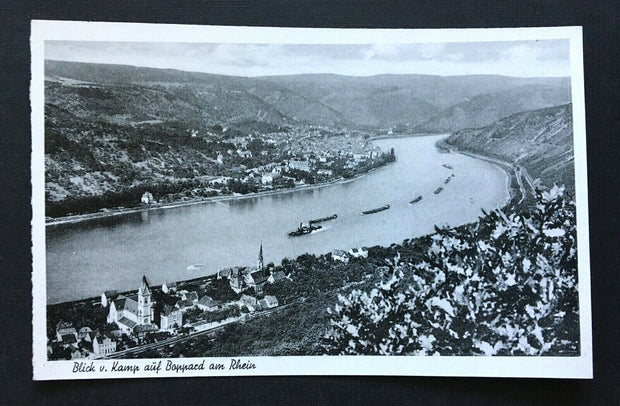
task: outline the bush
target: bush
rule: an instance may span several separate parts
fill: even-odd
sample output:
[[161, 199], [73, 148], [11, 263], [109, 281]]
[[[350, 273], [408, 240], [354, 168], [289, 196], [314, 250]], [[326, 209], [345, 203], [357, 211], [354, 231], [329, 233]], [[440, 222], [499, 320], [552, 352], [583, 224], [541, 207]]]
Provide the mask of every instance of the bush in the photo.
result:
[[564, 197], [564, 189], [556, 186], [548, 192], [537, 191], [537, 203], [530, 213], [515, 207], [507, 211], [497, 210], [485, 216], [474, 226], [454, 230], [438, 229], [422, 260], [415, 264], [402, 262], [397, 255], [383, 281], [369, 292], [354, 290], [348, 295], [339, 295], [339, 304], [327, 311], [331, 314], [330, 327], [323, 343], [325, 353], [332, 354], [497, 355], [579, 355], [579, 332], [576, 243], [575, 204]]

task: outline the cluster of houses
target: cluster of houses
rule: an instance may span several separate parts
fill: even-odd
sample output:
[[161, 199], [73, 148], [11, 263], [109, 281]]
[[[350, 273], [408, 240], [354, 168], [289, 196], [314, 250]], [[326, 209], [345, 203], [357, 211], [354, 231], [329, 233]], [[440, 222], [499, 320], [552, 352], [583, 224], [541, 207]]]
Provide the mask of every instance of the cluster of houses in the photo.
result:
[[348, 263], [350, 258], [368, 258], [368, 250], [363, 247], [358, 248], [353, 248], [348, 251], [341, 250], [337, 249], [332, 251], [331, 255], [334, 260], [340, 261], [344, 263]]
[[[184, 313], [192, 309], [214, 312], [230, 306], [246, 307], [250, 312], [272, 309], [279, 305], [277, 297], [262, 294], [265, 283], [275, 283], [287, 278], [283, 272], [275, 272], [267, 276], [264, 269], [262, 248], [261, 244], [257, 266], [228, 268], [220, 271], [217, 278], [227, 278], [232, 289], [238, 293], [244, 292], [238, 301], [223, 303], [203, 294], [201, 298], [196, 291], [179, 290], [176, 283], [164, 283], [161, 288], [162, 292], [178, 299], [175, 304], [165, 304], [159, 312], [159, 327], [156, 323], [154, 303], [151, 290], [144, 275], [138, 290], [130, 294], [119, 294], [114, 291], [103, 292], [101, 296], [101, 305], [108, 308], [107, 324], [116, 326], [103, 332], [93, 331], [90, 327], [84, 326], [77, 330], [73, 324], [61, 320], [56, 326], [56, 336], [48, 351], [52, 352], [52, 346], [71, 352], [71, 359], [105, 356], [117, 351], [124, 336], [135, 340], [148, 334], [157, 332], [174, 333], [184, 325]], [[209, 327], [206, 323], [190, 323], [189, 326], [197, 329]], [[250, 288], [254, 290], [254, 294], [250, 294]]]
[[[351, 141], [348, 137], [320, 137], [320, 129], [313, 129], [319, 137], [315, 140], [317, 145], [311, 145], [303, 151], [293, 148], [293, 143], [289, 139], [280, 140], [280, 144], [283, 154], [294, 155], [294, 157], [281, 162], [275, 162], [253, 168], [245, 169], [246, 176], [238, 180], [248, 183], [259, 183], [267, 188], [273, 185], [275, 181], [292, 182], [296, 185], [303, 185], [306, 181], [286, 175], [290, 171], [299, 171], [325, 178], [329, 178], [333, 176], [335, 162], [345, 160], [344, 169], [352, 169], [361, 163], [379, 155], [379, 150], [372, 150], [367, 143], [362, 142], [354, 148], [350, 145]], [[248, 142], [248, 137], [237, 137], [229, 140], [239, 148], [235, 151], [231, 150], [227, 151], [228, 154], [246, 158], [252, 157], [252, 152], [247, 150]], [[261, 139], [268, 144], [279, 144], [276, 140], [263, 135]], [[217, 164], [223, 164], [226, 158], [223, 153], [218, 153], [216, 160]], [[289, 133], [281, 133], [274, 136], [291, 137]], [[347, 140], [346, 144], [336, 141], [341, 138]], [[303, 139], [313, 138], [309, 135]]]
[[343, 158], [347, 159], [343, 167], [345, 169], [350, 169], [354, 168], [365, 161], [373, 158], [373, 150], [367, 154], [353, 153], [342, 151], [335, 152], [325, 151], [319, 153], [310, 155], [305, 155], [301, 158], [293, 158], [281, 163], [274, 163], [255, 168], [249, 169], [245, 172], [248, 173], [247, 180], [260, 178], [262, 185], [272, 185], [274, 181], [281, 178], [285, 180], [291, 179], [297, 185], [304, 185], [303, 179], [297, 179], [284, 175], [289, 171], [294, 170], [316, 175], [320, 177], [329, 178], [333, 176], [333, 167], [335, 158]]
[[272, 284], [289, 278], [281, 271], [277, 271], [267, 275], [264, 268], [262, 244], [261, 243], [257, 265], [250, 267], [236, 267], [221, 269], [217, 274], [217, 279], [228, 279], [232, 290], [239, 293], [247, 289], [253, 289], [256, 295], [262, 295], [264, 286], [268, 283]]
[[[101, 333], [98, 331], [94, 331], [89, 327], [85, 326], [77, 330], [72, 323], [61, 321], [56, 325], [56, 336], [55, 345], [69, 352], [71, 359], [79, 359], [88, 357], [90, 353], [100, 356], [104, 356], [113, 353], [117, 351], [117, 341], [120, 337], [116, 332], [107, 332]], [[52, 352], [52, 344], [47, 351]]]

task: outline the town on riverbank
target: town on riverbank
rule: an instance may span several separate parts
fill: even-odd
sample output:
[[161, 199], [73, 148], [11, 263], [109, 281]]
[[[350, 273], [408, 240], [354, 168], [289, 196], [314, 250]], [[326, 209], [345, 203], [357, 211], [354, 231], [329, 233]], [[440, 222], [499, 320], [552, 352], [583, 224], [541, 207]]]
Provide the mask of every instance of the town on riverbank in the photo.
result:
[[[102, 290], [100, 297], [47, 305], [48, 359], [333, 354], [574, 355], [579, 353], [574, 201], [574, 163], [570, 78], [395, 76], [299, 75], [255, 78], [50, 60], [45, 62], [44, 145], [46, 223], [52, 225], [118, 215], [120, 228], [111, 221], [93, 222], [93, 228], [112, 225], [105, 233], [88, 235], [88, 246], [74, 242], [55, 248], [54, 242], [81, 238], [80, 225], [48, 228], [48, 289], [69, 292], [73, 298]], [[305, 201], [284, 198], [244, 218], [240, 213], [252, 205], [216, 205], [187, 217], [163, 216], [170, 223], [146, 236], [139, 224], [150, 223], [148, 212], [170, 207], [270, 195], [315, 188], [333, 184], [343, 195], [324, 190]], [[457, 164], [462, 156], [443, 163], [434, 149], [394, 151], [401, 141], [373, 142], [377, 138], [396, 138], [420, 133], [447, 134], [437, 146], [490, 163], [482, 173], [476, 160], [469, 175]], [[408, 158], [417, 161], [391, 181], [377, 173], [380, 185], [359, 178], [383, 167], [386, 174]], [[261, 236], [277, 230], [279, 243], [269, 254], [281, 263], [263, 263]], [[91, 280], [67, 287], [57, 273], [77, 271]], [[218, 266], [195, 264], [180, 272], [175, 263], [200, 255]], [[259, 252], [257, 264], [228, 267], [232, 257], [247, 260], [255, 249]], [[152, 251], [172, 242], [165, 258]], [[366, 189], [343, 183], [356, 178]], [[116, 249], [100, 253], [99, 242]], [[90, 256], [87, 267], [73, 260]], [[148, 263], [141, 279], [134, 272]], [[354, 239], [350, 233], [366, 234], [367, 239]], [[346, 193], [356, 192], [350, 203]]]
[[[48, 305], [48, 354], [50, 359], [161, 357], [175, 357], [186, 354], [189, 343], [210, 347], [211, 355], [235, 355], [231, 350], [217, 347], [222, 336], [229, 337], [233, 331], [259, 325], [265, 327], [266, 320], [280, 319], [283, 324], [302, 322], [303, 316], [299, 312], [309, 312], [313, 324], [309, 331], [313, 340], [320, 340], [320, 335], [325, 333], [325, 309], [335, 302], [341, 292], [350, 292], [356, 288], [369, 288], [381, 280], [389, 269], [386, 265], [394, 255], [401, 255], [412, 260], [421, 260], [434, 239], [430, 236], [424, 236], [387, 247], [358, 247], [347, 251], [336, 249], [327, 254], [318, 256], [305, 254], [293, 260], [284, 259], [280, 265], [264, 264], [261, 244], [256, 265], [220, 269], [216, 274], [188, 280], [166, 282], [159, 286], [151, 286], [145, 274], [136, 289], [123, 292], [105, 290], [100, 297]], [[511, 199], [506, 205], [523, 207], [524, 192], [521, 187], [510, 188]], [[300, 347], [291, 353], [319, 353], [320, 349], [309, 342], [309, 338], [305, 336]], [[446, 177], [440, 189], [447, 188], [454, 177], [454, 168], [445, 162], [442, 167], [451, 174]], [[371, 215], [390, 206], [368, 211], [367, 215]], [[197, 271], [202, 270], [203, 264], [191, 265]], [[191, 354], [198, 355], [203, 350], [191, 349]], [[317, 221], [332, 221], [334, 215]], [[272, 344], [276, 344], [281, 340], [274, 335]], [[502, 166], [510, 175], [508, 163]], [[415, 204], [421, 200], [421, 196], [409, 204]], [[247, 343], [248, 348], [255, 348], [255, 344]]]
[[[136, 285], [137, 289], [124, 292], [104, 291], [99, 297], [47, 306], [48, 359], [149, 358], [207, 357], [259, 355], [380, 354], [443, 355], [551, 355], [574, 356], [579, 354], [576, 260], [574, 254], [564, 256], [557, 246], [574, 246], [575, 238], [574, 201], [564, 196], [563, 188], [555, 187], [548, 191], [535, 191], [537, 205], [527, 206], [517, 203], [521, 196], [515, 195], [509, 205], [486, 214], [476, 222], [452, 228], [436, 228], [435, 233], [383, 247], [361, 247], [347, 251], [337, 250], [321, 255], [304, 254], [294, 259], [283, 259], [279, 265], [263, 263], [262, 245], [255, 265], [220, 269], [216, 275], [150, 286], [145, 275]], [[399, 342], [398, 336], [378, 337], [401, 327], [405, 344], [376, 347], [384, 340]], [[384, 323], [387, 329], [367, 329]], [[405, 332], [414, 325], [417, 334]], [[523, 267], [525, 272], [515, 272], [515, 266]], [[411, 310], [406, 315], [398, 308]]]
[[[219, 270], [217, 274], [183, 281], [166, 283], [151, 287], [145, 274], [135, 290], [121, 292], [110, 290], [102, 292], [100, 297], [48, 305], [47, 315], [48, 325], [48, 359], [72, 359], [112, 357], [129, 357], [173, 345], [193, 337], [213, 333], [232, 323], [242, 323], [304, 302], [306, 298], [293, 294], [290, 288], [298, 283], [292, 279], [292, 261], [285, 261], [279, 266], [263, 263], [263, 250], [261, 244], [257, 264], [250, 266], [237, 266]], [[368, 258], [368, 251], [365, 247], [347, 251], [335, 250], [324, 258], [327, 264], [335, 266], [348, 264], [349, 259]]]
[[[248, 135], [236, 133], [234, 137], [221, 128], [206, 130], [202, 133], [188, 130], [188, 134], [178, 136], [184, 142], [200, 150], [210, 164], [200, 170], [175, 172], [163, 170], [150, 176], [137, 176], [141, 181], [125, 185], [120, 179], [106, 189], [86, 185], [87, 181], [101, 186], [102, 181], [75, 176], [60, 185], [61, 174], [56, 182], [51, 182], [57, 177], [49, 176], [46, 210], [46, 223], [50, 225], [126, 213], [146, 208], [155, 209], [215, 200], [258, 195], [333, 183], [338, 181], [351, 179], [395, 161], [394, 150], [385, 152], [372, 145], [371, 133], [356, 131], [341, 131], [319, 126], [292, 127], [282, 128], [278, 131], [266, 133], [254, 132]], [[69, 194], [74, 189], [79, 193]]]

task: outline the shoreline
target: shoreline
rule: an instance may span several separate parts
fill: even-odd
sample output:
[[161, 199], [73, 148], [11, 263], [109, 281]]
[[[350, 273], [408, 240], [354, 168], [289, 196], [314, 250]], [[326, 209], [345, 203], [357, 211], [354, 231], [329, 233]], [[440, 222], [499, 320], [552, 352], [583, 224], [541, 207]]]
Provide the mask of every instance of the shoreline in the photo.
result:
[[173, 202], [146, 207], [135, 207], [120, 209], [110, 209], [106, 212], [97, 212], [71, 216], [67, 216], [45, 222], [45, 226], [56, 226], [66, 224], [73, 224], [95, 219], [106, 218], [121, 215], [154, 210], [163, 210], [194, 205], [210, 203], [232, 201], [291, 193], [298, 191], [312, 190], [333, 185], [349, 183], [388, 167], [395, 162], [391, 162], [386, 164], [349, 178], [345, 178], [341, 177], [330, 181], [314, 184], [309, 184], [287, 189], [278, 189], [253, 193], [249, 193], [244, 195], [229, 195], [200, 198], [185, 201]]
[[[209, 201], [201, 201], [184, 202], [158, 207], [158, 209], [162, 209], [178, 207], [194, 204], [207, 203], [215, 201], [229, 201], [239, 199], [258, 197], [269, 195], [275, 195], [293, 192], [297, 190], [311, 190], [336, 184], [342, 184], [354, 181], [360, 179], [369, 174], [377, 172], [388, 167], [390, 163], [348, 179], [340, 178], [332, 181], [314, 185], [307, 185], [303, 188], [285, 189], [269, 191], [258, 194], [252, 194], [237, 196], [229, 196], [209, 198]], [[450, 153], [456, 153], [465, 155], [474, 159], [479, 159], [498, 167], [506, 174], [506, 200], [497, 206], [497, 208], [504, 207], [512, 201], [519, 192], [519, 189], [512, 188], [511, 183], [514, 175], [511, 170], [512, 168], [509, 163], [489, 157], [459, 150], [458, 148], [445, 145], [436, 145], [437, 148], [442, 148]], [[198, 280], [204, 280], [214, 278], [218, 271], [203, 273], [201, 275], [177, 281], [179, 283], [185, 283]], [[47, 305], [56, 305], [64, 303], [81, 302], [93, 300], [98, 300], [97, 296], [85, 298], [54, 302], [47, 303]], [[131, 211], [128, 210], [123, 212], [115, 213], [113, 215], [129, 213]], [[423, 237], [425, 234], [411, 238]], [[131, 210], [136, 212], [144, 209]], [[443, 139], [436, 143], [441, 144]], [[76, 221], [82, 221], [82, 218]], [[109, 215], [111, 213], [103, 213]], [[459, 227], [459, 225], [453, 227]]]
[[[333, 185], [349, 183], [388, 167], [395, 162], [391, 162], [349, 178], [342, 177], [326, 182], [301, 186], [288, 189], [279, 189], [241, 195], [234, 195], [216, 196], [168, 203], [147, 207], [135, 207], [119, 209], [107, 209], [107, 211], [62, 217], [45, 222], [45, 228], [67, 224], [73, 224], [96, 219], [108, 218], [121, 215], [150, 211], [171, 209], [193, 205], [240, 200], [291, 193], [298, 191], [312, 190]], [[464, 150], [445, 143], [445, 138], [440, 140], [435, 144], [436, 148], [443, 149], [451, 153], [457, 153], [488, 162], [501, 168], [507, 175], [507, 185], [508, 199], [503, 205], [507, 204], [514, 198], [512, 184], [513, 178], [519, 184], [515, 166], [509, 162], [489, 156]], [[370, 138], [371, 141], [384, 139], [432, 136], [443, 135], [434, 133], [421, 133], [404, 136], [379, 136]], [[521, 197], [520, 202], [524, 201], [525, 195], [524, 190], [519, 190]]]
[[[519, 204], [524, 201], [527, 195], [522, 187], [516, 172], [518, 167], [522, 171], [526, 171], [523, 168], [504, 160], [490, 156], [465, 150], [453, 145], [445, 143], [445, 138], [436, 142], [436, 147], [449, 151], [451, 153], [456, 153], [464, 155], [490, 163], [502, 169], [507, 175], [506, 187], [508, 194], [508, 198], [501, 207], [504, 207], [517, 197], [513, 195], [513, 191], [520, 194]], [[514, 189], [512, 186], [513, 180], [519, 185], [519, 189]]]
[[[377, 171], [387, 167], [395, 162], [391, 162], [363, 173], [356, 175], [351, 178], [339, 178], [326, 182], [287, 189], [279, 189], [254, 193], [250, 193], [245, 195], [229, 195], [200, 198], [184, 201], [173, 202], [146, 207], [133, 207], [120, 209], [116, 208], [111, 208], [104, 211], [67, 216], [60, 217], [45, 221], [45, 227], [79, 223], [85, 221], [141, 212], [153, 210], [161, 210], [215, 202], [222, 202], [268, 196], [289, 193], [302, 190], [312, 190], [332, 185], [343, 184], [357, 180]], [[393, 139], [442, 135], [442, 133], [416, 133], [405, 135], [382, 135], [369, 138], [370, 141], [386, 139]]]

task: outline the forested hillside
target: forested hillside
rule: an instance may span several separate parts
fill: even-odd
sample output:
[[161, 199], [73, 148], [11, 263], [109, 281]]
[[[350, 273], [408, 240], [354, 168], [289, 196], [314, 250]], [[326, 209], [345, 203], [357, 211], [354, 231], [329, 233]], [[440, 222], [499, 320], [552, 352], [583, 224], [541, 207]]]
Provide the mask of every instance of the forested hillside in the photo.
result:
[[448, 144], [469, 151], [497, 157], [524, 167], [529, 173], [532, 178], [538, 178], [545, 186], [550, 186], [554, 183], [565, 184], [568, 190], [574, 190], [574, 156], [573, 135], [572, 104], [518, 113], [497, 121], [490, 125], [482, 128], [462, 130], [455, 133], [444, 141]]

